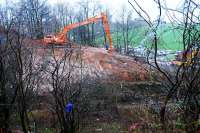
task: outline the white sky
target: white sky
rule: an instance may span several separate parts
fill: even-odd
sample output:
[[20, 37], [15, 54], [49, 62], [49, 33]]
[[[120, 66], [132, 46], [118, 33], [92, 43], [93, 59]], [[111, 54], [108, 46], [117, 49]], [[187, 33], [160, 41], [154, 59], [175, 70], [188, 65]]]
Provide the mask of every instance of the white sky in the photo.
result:
[[[92, 0], [94, 1], [101, 4], [106, 10], [106, 8], [110, 9], [112, 15], [114, 20], [119, 18], [120, 11], [121, 11], [123, 6], [127, 7], [128, 10], [133, 10], [129, 3], [128, 4], [128, 0]], [[157, 18], [158, 14], [158, 11], [157, 6], [153, 0], [137, 0], [137, 1], [150, 15], [153, 19], [153, 20]], [[84, 0], [48, 0], [50, 4], [61, 3], [69, 3], [71, 5], [75, 5], [79, 2], [80, 2]], [[165, 0], [166, 2], [167, 7], [169, 7], [175, 9], [179, 6], [180, 6], [182, 0]], [[139, 16], [136, 14], [137, 13], [133, 14], [133, 18], [137, 18]], [[166, 16], [163, 16], [163, 17], [167, 22]], [[129, 0], [132, 1], [134, 0]], [[160, 0], [162, 1], [164, 0]], [[163, 14], [165, 14], [164, 12]]]
[[[104, 8], [105, 10], [106, 8], [110, 9], [112, 15], [114, 20], [118, 19], [123, 6], [125, 6], [127, 10], [132, 10], [134, 12], [132, 8], [128, 2], [128, 0], [91, 0], [97, 3], [100, 3]], [[157, 6], [153, 1], [154, 0], [137, 0], [137, 1], [150, 15], [153, 19], [154, 20], [156, 19], [158, 15], [158, 11]], [[72, 6], [76, 7], [76, 4], [79, 2], [85, 1], [83, 0], [48, 0], [48, 2], [52, 5], [54, 5], [56, 3], [61, 3], [65, 4], [69, 3]], [[165, 0], [167, 7], [169, 7], [175, 9], [179, 6], [181, 5], [181, 1], [184, 1], [182, 0]], [[137, 18], [138, 16], [135, 12], [133, 15], [133, 18]], [[8, 2], [16, 2], [18, 0], [7, 0]], [[1, 4], [6, 1], [6, 0], [0, 0], [0, 4]], [[163, 16], [163, 19], [167, 21], [166, 16]], [[163, 1], [165, 1], [164, 0], [160, 0]], [[165, 14], [165, 12], [162, 13]], [[134, 0], [129, 0], [132, 1]], [[196, 0], [198, 1], [200, 0]]]

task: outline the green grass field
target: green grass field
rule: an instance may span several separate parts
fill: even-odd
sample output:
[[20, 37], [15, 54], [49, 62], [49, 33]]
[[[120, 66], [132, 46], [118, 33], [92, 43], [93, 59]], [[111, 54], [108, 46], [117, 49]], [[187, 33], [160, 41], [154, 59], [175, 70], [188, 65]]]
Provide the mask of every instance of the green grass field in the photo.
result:
[[[183, 49], [182, 44], [182, 33], [183, 31], [179, 29], [173, 29], [173, 27], [167, 24], [166, 25], [160, 26], [157, 32], [158, 34], [158, 48], [164, 50], [172, 50], [174, 51], [181, 50]], [[146, 47], [151, 47], [152, 42], [151, 38], [147, 36], [149, 30], [147, 27], [143, 26], [143, 27], [136, 28], [131, 30], [129, 33], [129, 39], [130, 43], [129, 43], [132, 47], [136, 47], [142, 44]], [[112, 36], [113, 44], [115, 46], [123, 45], [123, 37], [122, 33], [118, 33], [114, 32], [111, 36]], [[97, 44], [101, 44], [103, 41], [104, 40], [103, 37], [99, 37], [96, 42]]]
[[160, 27], [158, 31], [159, 40], [158, 43], [159, 43], [158, 45], [160, 49], [172, 50], [174, 51], [181, 50], [183, 49], [182, 44], [182, 33], [183, 31], [179, 29], [175, 29], [171, 26], [166, 25], [161, 27]]

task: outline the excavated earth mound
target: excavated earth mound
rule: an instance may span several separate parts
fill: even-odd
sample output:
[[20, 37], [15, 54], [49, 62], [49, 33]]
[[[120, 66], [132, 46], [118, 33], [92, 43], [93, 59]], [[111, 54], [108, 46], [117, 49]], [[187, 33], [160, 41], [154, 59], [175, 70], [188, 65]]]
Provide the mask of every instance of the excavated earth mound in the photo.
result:
[[[72, 55], [70, 60], [73, 61], [74, 66], [79, 66], [79, 67], [74, 68], [72, 73], [73, 73], [75, 80], [79, 78], [81, 73], [84, 75], [83, 77], [92, 79], [104, 82], [116, 82], [121, 81], [128, 82], [141, 81], [145, 81], [149, 80], [150, 74], [148, 70], [148, 66], [139, 62], [135, 61], [135, 59], [134, 58], [118, 54], [117, 52], [110, 52], [102, 48], [86, 47], [82, 47], [80, 51], [80, 48], [70, 48], [71, 50]], [[53, 53], [56, 57], [57, 59], [62, 58], [66, 50], [65, 48], [55, 48]], [[39, 51], [39, 55], [52, 56], [51, 54], [45, 54], [50, 52], [48, 52], [40, 49]], [[80, 68], [80, 65], [83, 68], [81, 72]], [[48, 51], [50, 50], [49, 48]]]
[[83, 59], [85, 63], [90, 65], [93, 72], [96, 72], [100, 74], [104, 75], [106, 76], [101, 78], [106, 80], [123, 81], [141, 81], [146, 80], [149, 78], [148, 69], [146, 65], [140, 63], [135, 61], [134, 58], [133, 58], [126, 56], [121, 55], [115, 52], [108, 52], [107, 50], [100, 48], [96, 48], [88, 47], [84, 49], [83, 50]]
[[[112, 81], [117, 81], [115, 82], [122, 81], [126, 81], [130, 82], [139, 81], [147, 81], [150, 77], [150, 73], [148, 69], [148, 66], [139, 62], [135, 61], [135, 59], [130, 57], [121, 55], [115, 52], [110, 52], [104, 49], [105, 48], [83, 47], [80, 49], [77, 44], [76, 47], [67, 48], [72, 52], [72, 60], [74, 64], [79, 67], [74, 68], [73, 71], [74, 79], [77, 79], [77, 77], [80, 77], [80, 74], [84, 74], [85, 77], [98, 80], [107, 82]], [[62, 58], [66, 50], [66, 48], [65, 47], [61, 48], [54, 48], [53, 56], [52, 53], [52, 48], [54, 47], [47, 47], [43, 45], [41, 40], [32, 40], [28, 38], [24, 40], [24, 44], [32, 49], [33, 47], [36, 48], [36, 54], [38, 62], [43, 62], [45, 57], [53, 58], [54, 54], [55, 55], [57, 59]], [[83, 68], [83, 72], [81, 69], [80, 71], [80, 66]], [[4, 31], [0, 30], [1, 34], [2, 33]]]

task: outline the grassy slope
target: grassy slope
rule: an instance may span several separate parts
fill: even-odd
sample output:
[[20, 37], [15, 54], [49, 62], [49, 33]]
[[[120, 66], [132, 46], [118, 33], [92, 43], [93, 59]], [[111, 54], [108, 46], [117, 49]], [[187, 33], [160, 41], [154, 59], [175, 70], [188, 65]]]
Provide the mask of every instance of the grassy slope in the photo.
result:
[[[140, 28], [134, 29], [129, 32], [129, 39], [131, 42], [130, 44], [134, 47], [138, 46], [140, 42], [144, 37], [145, 35], [145, 31], [146, 33], [147, 29], [146, 27], [142, 27]], [[117, 46], [117, 44], [120, 45], [120, 44], [123, 45], [123, 40], [124, 42], [123, 38], [123, 34], [122, 33], [118, 33], [118, 34], [115, 32], [111, 34], [112, 40], [114, 45]], [[98, 38], [96, 40], [97, 45], [98, 44], [102, 44], [104, 42], [104, 38], [102, 37]]]
[[[160, 26], [158, 30], [158, 38], [159, 36], [158, 45], [159, 49], [171, 50], [175, 51], [180, 50], [182, 50], [182, 45], [181, 47], [182, 39], [182, 31], [177, 29], [173, 29], [172, 26], [165, 24], [167, 25]], [[134, 29], [129, 32], [129, 36], [130, 44], [134, 47], [139, 46], [141, 41], [145, 38], [145, 33], [147, 33], [148, 29], [147, 27], [140, 27], [135, 29]], [[116, 47], [117, 43], [119, 46], [119, 44], [123, 45], [123, 38], [122, 33], [118, 33], [118, 36], [116, 32], [112, 34], [113, 43]], [[152, 46], [151, 45], [151, 40], [150, 38], [146, 38], [145, 42], [145, 46], [148, 47]], [[104, 39], [101, 37], [102, 38], [98, 38], [96, 42], [97, 44], [101, 44], [102, 43]], [[118, 37], [118, 42], [117, 40]]]
[[177, 29], [173, 29], [171, 26], [167, 25], [160, 27], [158, 31], [159, 41], [159, 48], [162, 49], [177, 51], [175, 50], [181, 50], [183, 49], [182, 44], [182, 30]]

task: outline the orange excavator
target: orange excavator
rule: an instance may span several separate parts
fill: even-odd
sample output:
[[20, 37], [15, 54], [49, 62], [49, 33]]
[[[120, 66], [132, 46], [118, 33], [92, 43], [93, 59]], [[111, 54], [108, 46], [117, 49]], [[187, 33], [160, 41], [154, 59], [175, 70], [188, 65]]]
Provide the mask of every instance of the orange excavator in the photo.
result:
[[108, 22], [107, 17], [105, 13], [101, 13], [101, 15], [95, 16], [84, 21], [80, 22], [79, 22], [65, 26], [63, 30], [55, 35], [49, 35], [45, 37], [44, 38], [43, 40], [44, 44], [48, 45], [50, 44], [63, 45], [70, 41], [67, 38], [67, 33], [71, 30], [78, 27], [82, 26], [102, 20], [103, 26], [104, 24], [104, 28], [106, 35], [107, 40], [109, 43], [109, 49], [112, 49], [112, 41], [110, 31], [110, 26]]

